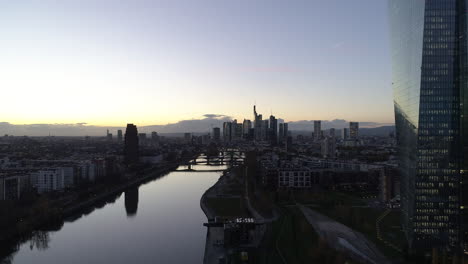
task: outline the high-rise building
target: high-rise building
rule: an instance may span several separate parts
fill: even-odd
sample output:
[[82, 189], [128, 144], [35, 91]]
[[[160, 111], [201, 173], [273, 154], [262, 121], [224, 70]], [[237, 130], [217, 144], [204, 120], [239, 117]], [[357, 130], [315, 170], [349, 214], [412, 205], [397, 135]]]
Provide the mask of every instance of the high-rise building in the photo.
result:
[[341, 131], [342, 139], [344, 140], [348, 140], [349, 138], [349, 129], [347, 128], [343, 128]]
[[242, 138], [243, 126], [243, 124], [239, 123], [237, 123], [235, 127], [235, 138], [238, 139]]
[[359, 137], [359, 123], [357, 122], [349, 122], [349, 138], [353, 140], [357, 140]]
[[257, 114], [256, 110], [256, 106], [254, 104], [254, 138], [257, 142], [258, 141], [262, 140], [262, 123], [263, 125], [262, 115]]
[[270, 117], [269, 124], [269, 135], [271, 144], [275, 145], [277, 143], [278, 139], [278, 120], [274, 117], [276, 116], [271, 115]]
[[317, 142], [319, 142], [322, 138], [321, 121], [319, 120], [315, 120], [314, 123], [314, 140]]
[[391, 0], [389, 4], [393, 69], [394, 104], [397, 140], [401, 172], [401, 204], [403, 228], [412, 251], [434, 252], [440, 250], [446, 250], [452, 255], [459, 256], [467, 253], [468, 195], [468, 87], [467, 2], [463, 0]]
[[241, 138], [242, 136], [242, 124], [238, 124], [236, 119], [231, 122], [231, 140], [237, 140]]
[[331, 137], [335, 138], [336, 136], [335, 132], [335, 128], [330, 128], [329, 131], [329, 133], [328, 133], [330, 137]]
[[288, 127], [288, 123], [284, 123], [283, 125], [284, 129], [283, 134], [283, 138], [287, 138], [289, 135]]
[[113, 136], [111, 132], [110, 134], [108, 129], [107, 132], [106, 137], [108, 141], [112, 141], [112, 136]]
[[218, 127], [214, 127], [213, 130], [213, 140], [216, 142], [220, 142], [221, 137], [220, 128]]
[[125, 134], [125, 143], [124, 148], [125, 162], [129, 164], [134, 163], [138, 161], [139, 149], [139, 142], [138, 131], [136, 126], [132, 124], [127, 124], [127, 126]]
[[117, 133], [117, 138], [118, 142], [122, 142], [123, 139], [123, 135], [122, 130], [118, 130]]
[[279, 125], [278, 138], [279, 143], [282, 144], [284, 141], [284, 123], [280, 123]]
[[244, 119], [242, 126], [242, 138], [247, 139], [249, 137], [250, 131], [252, 127], [251, 121], [249, 120]]
[[232, 128], [232, 123], [230, 122], [224, 122], [223, 125], [223, 141], [226, 142], [231, 142], [232, 138], [231, 136]]
[[261, 139], [259, 140], [268, 140], [269, 123], [269, 120], [263, 120], [261, 128]]

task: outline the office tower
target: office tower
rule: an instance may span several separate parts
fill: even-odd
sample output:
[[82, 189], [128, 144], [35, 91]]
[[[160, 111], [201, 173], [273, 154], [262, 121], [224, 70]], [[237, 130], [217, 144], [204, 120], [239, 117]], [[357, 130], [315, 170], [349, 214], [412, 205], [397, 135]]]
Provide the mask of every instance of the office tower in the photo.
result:
[[117, 133], [117, 138], [118, 142], [122, 142], [123, 137], [122, 130], [118, 130]]
[[223, 141], [226, 142], [231, 142], [232, 136], [231, 138], [232, 124], [231, 122], [224, 122], [223, 125]]
[[341, 132], [342, 138], [344, 140], [348, 140], [349, 138], [349, 129], [347, 128], [343, 128]]
[[242, 134], [242, 124], [238, 124], [236, 119], [232, 121], [231, 126], [231, 140], [237, 140], [241, 138]]
[[261, 129], [262, 127], [263, 121], [262, 119], [262, 115], [257, 114], [256, 110], [256, 106], [254, 104], [254, 139], [257, 141], [263, 140], [261, 139], [262, 133]]
[[279, 125], [278, 138], [279, 143], [283, 143], [284, 139], [284, 123], [280, 123]]
[[349, 122], [349, 138], [353, 140], [357, 140], [359, 137], [359, 123], [357, 122]]
[[285, 138], [289, 136], [288, 125], [288, 123], [284, 123], [284, 130], [283, 134], [284, 132], [283, 137]]
[[270, 120], [263, 120], [261, 128], [261, 140], [268, 140], [269, 121]]
[[319, 142], [321, 140], [322, 136], [321, 125], [321, 121], [319, 120], [315, 120], [314, 123], [314, 141]]
[[125, 134], [124, 153], [125, 157], [125, 161], [127, 164], [134, 163], [138, 161], [139, 149], [139, 144], [138, 131], [136, 126], [132, 124], [127, 124], [127, 126]]
[[220, 132], [220, 128], [218, 127], [214, 127], [213, 130], [213, 140], [216, 142], [220, 142], [221, 135]]
[[451, 0], [428, 0], [424, 1], [392, 0], [389, 4], [393, 69], [394, 103], [398, 150], [400, 160], [401, 180], [402, 223], [411, 249], [414, 252], [448, 251], [449, 255], [460, 256], [467, 252], [467, 228], [468, 140], [468, 90], [467, 9], [465, 1]]
[[249, 120], [244, 119], [242, 126], [242, 137], [244, 138], [248, 138], [250, 131], [252, 127], [251, 121]]
[[243, 126], [243, 124], [237, 123], [235, 127], [235, 137], [238, 139], [242, 138]]
[[271, 115], [270, 117], [269, 126], [269, 135], [271, 144], [275, 145], [276, 144], [278, 139], [277, 140], [278, 130], [278, 122], [275, 116]]
[[335, 136], [335, 129], [334, 128], [330, 128], [329, 131], [329, 136], [335, 138], [336, 134]]

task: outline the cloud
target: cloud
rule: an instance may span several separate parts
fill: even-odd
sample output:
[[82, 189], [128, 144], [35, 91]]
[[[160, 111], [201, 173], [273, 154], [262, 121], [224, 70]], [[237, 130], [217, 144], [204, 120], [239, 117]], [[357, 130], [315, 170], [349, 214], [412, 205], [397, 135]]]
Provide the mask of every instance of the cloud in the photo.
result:
[[204, 117], [212, 119], [218, 118], [227, 117], [226, 115], [214, 114], [207, 114], [203, 115]]

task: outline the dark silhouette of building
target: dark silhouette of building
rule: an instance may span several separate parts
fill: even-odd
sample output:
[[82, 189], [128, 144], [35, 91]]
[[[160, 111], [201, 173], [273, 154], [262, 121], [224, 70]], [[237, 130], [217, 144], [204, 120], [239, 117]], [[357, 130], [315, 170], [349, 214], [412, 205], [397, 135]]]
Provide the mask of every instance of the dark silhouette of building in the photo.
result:
[[319, 142], [322, 138], [321, 121], [322, 120], [315, 120], [314, 123], [314, 130], [313, 135], [314, 141]]
[[355, 140], [359, 139], [359, 123], [357, 122], [349, 122], [349, 137], [350, 139]]
[[271, 115], [270, 117], [269, 124], [269, 138], [272, 145], [276, 145], [278, 140], [278, 120], [274, 117], [276, 116]]
[[127, 124], [127, 126], [125, 136], [125, 143], [124, 148], [125, 162], [128, 164], [135, 163], [138, 161], [139, 153], [139, 144], [138, 131], [136, 126], [132, 124]]
[[220, 142], [221, 136], [220, 128], [219, 127], [215, 127], [214, 129], [213, 127], [213, 140], [216, 142]]
[[226, 142], [231, 142], [232, 138], [232, 123], [230, 122], [224, 122], [223, 125], [223, 141]]
[[[394, 104], [398, 147], [401, 172], [401, 203], [403, 227], [412, 253], [433, 253], [434, 260], [439, 251], [444, 251], [440, 255], [466, 256], [468, 249], [467, 234], [468, 214], [468, 58], [467, 2], [459, 0], [432, 0], [420, 1], [394, 0], [389, 2], [393, 71]], [[354, 137], [350, 126], [350, 138]]]
[[108, 141], [112, 141], [112, 136], [113, 136], [111, 132], [110, 134], [108, 129], [107, 132], [106, 137]]
[[122, 142], [123, 138], [122, 130], [118, 130], [117, 133], [117, 138], [118, 142]]

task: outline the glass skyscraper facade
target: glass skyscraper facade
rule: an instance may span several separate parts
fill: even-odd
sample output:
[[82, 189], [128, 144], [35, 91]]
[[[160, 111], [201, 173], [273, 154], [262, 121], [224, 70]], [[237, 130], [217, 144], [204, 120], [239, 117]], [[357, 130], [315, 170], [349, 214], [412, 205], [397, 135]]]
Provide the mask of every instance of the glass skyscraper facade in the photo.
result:
[[402, 179], [401, 193], [403, 226], [410, 248], [415, 251], [425, 251], [436, 248], [456, 253], [462, 253], [467, 250], [466, 215], [467, 204], [468, 140], [468, 106], [467, 27], [467, 0], [389, 0], [392, 55], [395, 118]]

